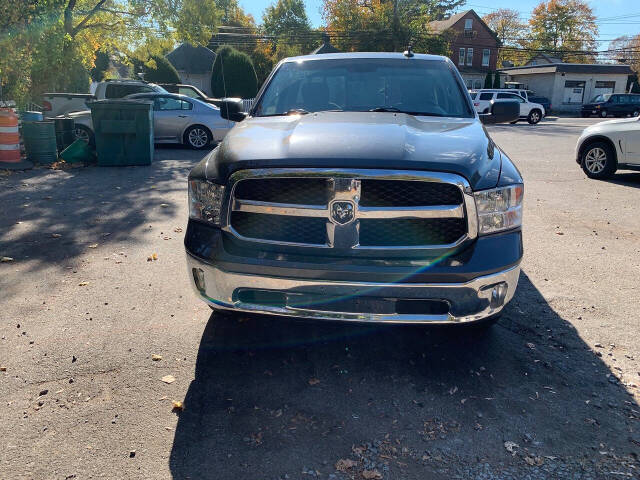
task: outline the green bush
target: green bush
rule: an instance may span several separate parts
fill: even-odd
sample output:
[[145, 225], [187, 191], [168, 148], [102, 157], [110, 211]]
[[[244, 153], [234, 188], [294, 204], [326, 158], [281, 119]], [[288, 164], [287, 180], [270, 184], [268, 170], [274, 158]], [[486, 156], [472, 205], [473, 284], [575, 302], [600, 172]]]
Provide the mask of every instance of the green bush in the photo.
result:
[[490, 72], [488, 72], [485, 78], [484, 83], [484, 87], [482, 88], [488, 89], [492, 88], [492, 73]]
[[496, 70], [493, 84], [493, 88], [499, 89], [501, 87], [500, 74]]
[[152, 55], [148, 62], [143, 63], [138, 60], [134, 60], [134, 66], [136, 75], [142, 70], [144, 74], [144, 80], [146, 81], [158, 83], [181, 83], [180, 77], [177, 71], [165, 57], [160, 55]]
[[217, 50], [212, 72], [211, 85], [212, 93], [214, 97], [229, 97], [252, 98], [256, 95], [258, 86], [256, 73], [251, 59], [248, 55], [229, 46], [223, 46]]

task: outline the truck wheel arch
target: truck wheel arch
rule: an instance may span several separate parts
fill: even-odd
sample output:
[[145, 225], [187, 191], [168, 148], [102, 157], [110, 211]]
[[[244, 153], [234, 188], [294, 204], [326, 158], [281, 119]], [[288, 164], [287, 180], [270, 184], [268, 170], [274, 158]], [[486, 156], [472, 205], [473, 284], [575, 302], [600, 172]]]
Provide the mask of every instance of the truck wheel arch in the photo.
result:
[[602, 142], [608, 145], [611, 149], [614, 155], [614, 159], [617, 167], [618, 161], [618, 148], [614, 142], [608, 137], [603, 135], [595, 135], [584, 140], [580, 146], [578, 158], [579, 158], [580, 164], [582, 164], [582, 158], [585, 151], [588, 147], [594, 143]]

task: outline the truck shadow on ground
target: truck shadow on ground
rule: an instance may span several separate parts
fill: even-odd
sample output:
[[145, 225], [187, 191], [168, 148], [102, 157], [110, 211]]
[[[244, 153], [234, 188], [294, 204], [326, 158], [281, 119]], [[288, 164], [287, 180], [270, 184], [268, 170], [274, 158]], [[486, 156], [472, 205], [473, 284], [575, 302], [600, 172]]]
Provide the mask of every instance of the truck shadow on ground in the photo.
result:
[[[186, 394], [170, 457], [170, 468], [174, 479], [220, 479], [224, 478], [297, 479], [321, 474], [322, 478], [361, 478], [362, 469], [377, 470], [386, 478], [576, 478], [606, 478], [611, 470], [627, 473], [638, 467], [638, 405], [592, 348], [585, 344], [571, 324], [556, 314], [523, 272], [517, 294], [497, 326], [485, 334], [457, 329], [354, 325], [213, 314], [204, 331], [197, 358], [195, 377]], [[346, 474], [337, 472], [334, 466], [340, 458], [357, 461]], [[601, 348], [601, 356], [611, 352]]]
[[[62, 171], [53, 171], [43, 168], [15, 173], [0, 179], [0, 255], [16, 259], [12, 264], [28, 263], [30, 271], [56, 265], [62, 268], [74, 264], [78, 256], [91, 251], [89, 245], [115, 245], [140, 241], [141, 228], [154, 221], [175, 217], [178, 208], [184, 208], [186, 200], [186, 178], [193, 165], [205, 155], [207, 151], [178, 151], [165, 148], [156, 151], [153, 165], [136, 167], [98, 167], [74, 168]], [[184, 191], [183, 201], [179, 204], [167, 199], [168, 195], [179, 190]]]

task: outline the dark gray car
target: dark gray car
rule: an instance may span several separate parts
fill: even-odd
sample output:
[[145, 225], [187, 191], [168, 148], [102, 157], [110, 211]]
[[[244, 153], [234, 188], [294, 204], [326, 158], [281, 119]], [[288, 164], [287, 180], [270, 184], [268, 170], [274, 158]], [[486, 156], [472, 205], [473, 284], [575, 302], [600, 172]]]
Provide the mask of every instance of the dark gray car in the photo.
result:
[[215, 309], [345, 321], [423, 323], [491, 323], [514, 294], [520, 272], [523, 181], [515, 165], [494, 143], [482, 124], [517, 120], [520, 108], [516, 102], [493, 103], [488, 114], [478, 116], [456, 67], [445, 57], [396, 53], [319, 54], [283, 60], [265, 83], [249, 114], [242, 113], [240, 100], [224, 100], [222, 115], [239, 122], [216, 149], [191, 171], [189, 178], [190, 218], [185, 240], [190, 278], [199, 297]]

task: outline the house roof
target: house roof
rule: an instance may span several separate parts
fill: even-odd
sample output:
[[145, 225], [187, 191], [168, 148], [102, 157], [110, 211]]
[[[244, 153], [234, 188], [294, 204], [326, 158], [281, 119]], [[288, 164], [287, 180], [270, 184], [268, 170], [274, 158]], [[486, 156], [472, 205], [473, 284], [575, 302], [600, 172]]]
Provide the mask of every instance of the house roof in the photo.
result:
[[342, 52], [336, 48], [332, 44], [331, 46], [330, 40], [328, 34], [324, 33], [322, 37], [323, 44], [311, 52], [310, 54], [322, 54], [337, 53]]
[[526, 65], [528, 65], [534, 60], [540, 58], [542, 58], [546, 60], [548, 64], [557, 63], [562, 63], [562, 61], [561, 57], [560, 57], [549, 55], [545, 53], [538, 53], [530, 58]]
[[183, 71], [194, 74], [198, 74], [211, 73], [216, 54], [211, 50], [202, 46], [195, 47], [187, 43], [183, 43], [165, 56], [177, 71]]
[[511, 67], [499, 69], [502, 72], [511, 75], [537, 74], [550, 73], [576, 73], [609, 74], [618, 74], [631, 75], [633, 72], [630, 66], [626, 65], [612, 64], [585, 64], [563, 63], [556, 63], [537, 65], [530, 65], [518, 67]]
[[499, 39], [497, 35], [482, 19], [473, 9], [471, 9], [466, 11], [455, 14], [446, 19], [433, 21], [428, 24], [431, 30], [436, 33], [441, 33], [448, 29], [452, 27], [468, 14], [470, 13], [474, 16], [477, 21], [479, 21], [496, 40], [499, 44], [500, 43]]

